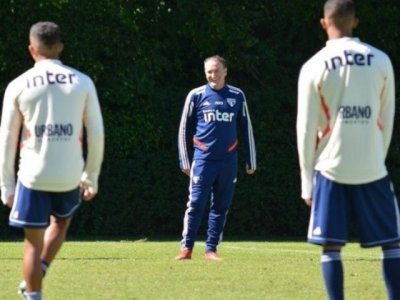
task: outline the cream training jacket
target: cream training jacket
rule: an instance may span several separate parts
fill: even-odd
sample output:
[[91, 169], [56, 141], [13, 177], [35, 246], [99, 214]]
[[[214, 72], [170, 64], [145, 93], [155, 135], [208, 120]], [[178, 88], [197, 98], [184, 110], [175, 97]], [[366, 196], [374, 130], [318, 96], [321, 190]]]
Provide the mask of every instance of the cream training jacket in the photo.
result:
[[[18, 145], [20, 149], [20, 153], [18, 169], [18, 178], [24, 186], [37, 190], [62, 192], [71, 190], [77, 187], [81, 182], [97, 192], [98, 178], [103, 158], [104, 146], [104, 130], [101, 112], [95, 87], [91, 79], [86, 75], [74, 69], [64, 65], [58, 60], [40, 60], [30, 69], [11, 82], [5, 91], [0, 132], [0, 174], [2, 199], [5, 204], [7, 197], [15, 193], [15, 161]], [[85, 126], [87, 141], [87, 159], [83, 159], [83, 130]]]
[[335, 182], [346, 184], [363, 184], [377, 180], [387, 175], [385, 160], [392, 134], [395, 108], [394, 75], [391, 61], [385, 53], [355, 38], [346, 37], [327, 41], [326, 46], [303, 65], [299, 77], [298, 88], [297, 142], [301, 173], [302, 189], [302, 198], [307, 199], [312, 198], [313, 174], [315, 170], [319, 171], [326, 177]]

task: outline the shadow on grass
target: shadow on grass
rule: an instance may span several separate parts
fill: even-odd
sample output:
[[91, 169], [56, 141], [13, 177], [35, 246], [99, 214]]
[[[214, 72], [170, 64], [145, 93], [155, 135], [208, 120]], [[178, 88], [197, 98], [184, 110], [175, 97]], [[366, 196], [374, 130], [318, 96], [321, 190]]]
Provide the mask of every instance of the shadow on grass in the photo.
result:
[[[173, 236], [129, 236], [100, 236], [78, 235], [67, 235], [67, 241], [88, 242], [104, 241], [105, 242], [117, 242], [175, 242], [179, 243], [181, 239], [181, 235]], [[253, 237], [245, 236], [231, 236], [229, 237], [224, 237], [222, 242], [302, 242], [300, 243], [306, 242], [305, 237], [263, 237], [251, 236]], [[0, 242], [16, 242], [23, 241], [23, 234], [22, 234], [11, 235], [13, 236], [0, 237]], [[197, 240], [200, 241], [204, 241], [206, 236], [199, 236]]]
[[[66, 241], [77, 242], [100, 242], [98, 241], [107, 242], [175, 242], [179, 243], [181, 240], [181, 236], [179, 235], [174, 236], [168, 235], [129, 236], [104, 236], [98, 235], [94, 236], [86, 235], [68, 235]], [[307, 240], [305, 236], [294, 236], [292, 237], [286, 236], [224, 236], [222, 243], [227, 242], [269, 242], [280, 243], [278, 242], [286, 243], [290, 242], [291, 243], [307, 243]], [[0, 242], [18, 242], [23, 241], [23, 233], [22, 233], [4, 237], [0, 237]], [[358, 243], [358, 238], [352, 237], [347, 243]], [[205, 241], [205, 236], [198, 235], [197, 242]]]

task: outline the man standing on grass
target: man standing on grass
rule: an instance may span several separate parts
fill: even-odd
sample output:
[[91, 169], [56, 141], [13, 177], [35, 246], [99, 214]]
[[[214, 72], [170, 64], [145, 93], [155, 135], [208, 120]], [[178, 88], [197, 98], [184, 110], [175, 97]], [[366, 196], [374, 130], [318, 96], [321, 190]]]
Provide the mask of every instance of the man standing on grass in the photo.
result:
[[322, 245], [323, 249], [321, 260], [326, 289], [330, 299], [344, 299], [341, 247], [346, 244], [349, 223], [354, 220], [358, 226], [361, 245], [365, 247], [381, 246], [383, 253], [382, 259], [383, 275], [386, 285], [389, 299], [400, 299], [400, 216], [397, 202], [385, 164], [385, 160], [391, 139], [394, 117], [395, 97], [393, 68], [390, 60], [386, 54], [352, 36], [353, 29], [357, 26], [358, 20], [355, 16], [354, 3], [350, 0], [327, 0], [324, 7], [324, 16], [321, 20], [321, 24], [328, 37], [326, 46], [305, 63], [300, 73], [298, 85], [298, 106], [297, 127], [298, 149], [301, 170], [302, 188], [302, 198], [312, 207], [307, 241], [311, 243]]
[[[256, 169], [256, 154], [252, 127], [245, 96], [241, 90], [225, 83], [225, 79], [227, 75], [227, 68], [225, 59], [217, 55], [207, 58], [204, 62], [205, 74], [208, 84], [192, 90], [188, 95], [183, 110], [179, 130], [178, 142], [181, 171], [190, 177], [189, 198], [184, 220], [183, 238], [181, 242], [181, 253], [175, 258], [178, 260], [191, 259], [193, 249], [197, 233], [206, 204], [211, 196], [211, 204], [208, 219], [208, 228], [205, 253], [206, 259], [216, 261], [223, 260], [217, 253], [217, 247], [221, 240], [223, 229], [232, 200], [236, 183], [237, 171], [237, 128], [241, 128], [246, 152], [246, 170], [248, 174], [253, 174]], [[188, 150], [191, 144], [193, 140], [194, 151], [192, 164], [190, 164]]]
[[[104, 133], [102, 117], [95, 87], [91, 79], [86, 75], [61, 63], [58, 58], [63, 49], [60, 34], [59, 26], [51, 22], [38, 22], [31, 27], [29, 51], [36, 65], [11, 82], [7, 87], [4, 98], [0, 132], [0, 162], [1, 196], [5, 205], [12, 207], [9, 219], [9, 225], [25, 229], [23, 272], [24, 280], [20, 286], [20, 293], [27, 299], [41, 299], [42, 279], [47, 269], [64, 241], [73, 214], [79, 206], [81, 197], [85, 200], [90, 200], [96, 195], [104, 148]], [[83, 157], [82, 143], [84, 126], [86, 130], [87, 152], [86, 165]], [[19, 144], [20, 150], [17, 182], [15, 182], [14, 162]]]

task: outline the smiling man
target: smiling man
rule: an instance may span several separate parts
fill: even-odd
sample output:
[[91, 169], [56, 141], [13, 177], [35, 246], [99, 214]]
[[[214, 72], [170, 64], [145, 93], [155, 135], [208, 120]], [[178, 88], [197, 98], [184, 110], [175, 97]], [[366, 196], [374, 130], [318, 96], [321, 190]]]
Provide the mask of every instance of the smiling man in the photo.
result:
[[[183, 238], [181, 244], [181, 253], [175, 258], [178, 260], [191, 259], [192, 252], [203, 213], [207, 202], [211, 198], [205, 254], [207, 260], [219, 261], [223, 259], [217, 253], [217, 247], [221, 240], [224, 226], [229, 208], [233, 197], [237, 174], [237, 128], [241, 128], [246, 152], [246, 170], [248, 174], [254, 174], [256, 167], [256, 154], [252, 127], [248, 111], [245, 95], [241, 90], [225, 83], [227, 68], [225, 59], [216, 55], [205, 59], [204, 64], [205, 74], [208, 84], [192, 90], [187, 96], [183, 110], [180, 124], [178, 141], [180, 164], [182, 172], [190, 176], [189, 199], [184, 219]], [[193, 145], [194, 149], [193, 159], [190, 164], [188, 150]]]

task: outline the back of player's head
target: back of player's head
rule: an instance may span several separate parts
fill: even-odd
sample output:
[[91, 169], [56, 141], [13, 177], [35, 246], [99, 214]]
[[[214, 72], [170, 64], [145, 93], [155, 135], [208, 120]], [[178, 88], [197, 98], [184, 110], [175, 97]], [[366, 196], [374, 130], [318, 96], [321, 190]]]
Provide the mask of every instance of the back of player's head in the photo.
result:
[[324, 17], [333, 19], [338, 21], [347, 19], [350, 17], [354, 17], [355, 15], [355, 8], [354, 4], [352, 0], [329, 0], [325, 2], [324, 9]]
[[227, 68], [227, 63], [225, 59], [219, 55], [212, 55], [214, 56], [207, 57], [204, 61], [204, 65], [209, 61], [213, 60], [217, 61], [222, 64], [223, 67], [226, 68]]
[[39, 43], [47, 47], [51, 47], [61, 42], [60, 33], [60, 29], [58, 25], [52, 22], [45, 21], [47, 22], [38, 22], [31, 26], [30, 33], [30, 38], [35, 40]]

